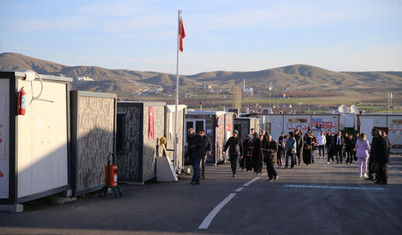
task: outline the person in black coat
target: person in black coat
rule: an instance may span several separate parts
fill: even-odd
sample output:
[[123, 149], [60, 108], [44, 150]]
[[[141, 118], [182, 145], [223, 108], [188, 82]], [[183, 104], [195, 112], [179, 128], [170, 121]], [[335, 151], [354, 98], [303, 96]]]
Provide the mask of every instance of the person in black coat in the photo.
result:
[[277, 162], [278, 166], [282, 166], [282, 157], [286, 157], [285, 147], [286, 145], [286, 138], [283, 131], [281, 134], [278, 140], [278, 147], [277, 158]]
[[384, 138], [382, 134], [376, 132], [376, 135], [377, 139], [374, 144], [373, 142], [372, 149], [372, 154], [374, 155], [378, 165], [377, 171], [378, 171], [377, 179], [375, 183], [378, 184], [387, 184], [388, 176], [388, 164], [390, 160], [389, 149], [390, 144], [389, 143], [388, 139]]
[[374, 149], [374, 153], [372, 148], [374, 144], [375, 147], [376, 146], [376, 142], [378, 138], [378, 137], [381, 133], [381, 130], [375, 129], [373, 128], [371, 132], [371, 134], [373, 137], [371, 143], [371, 148], [370, 155], [368, 163], [368, 178], [365, 180], [368, 180], [375, 181], [374, 174], [378, 177], [378, 165]]
[[277, 160], [276, 157], [276, 152], [278, 151], [278, 147], [277, 142], [273, 140], [271, 135], [267, 134], [262, 142], [262, 149], [264, 156], [264, 161], [266, 164], [268, 176], [268, 181], [273, 180], [271, 179], [277, 180], [278, 176], [278, 175], [274, 167], [274, 162], [275, 164]]
[[300, 165], [302, 156], [302, 150], [304, 146], [303, 145], [303, 138], [302, 134], [300, 130], [295, 130], [294, 133], [294, 137], [296, 141], [296, 160], [298, 161], [297, 164]]
[[334, 161], [334, 140], [330, 130], [328, 130], [326, 136], [325, 135], [326, 141], [327, 153], [328, 157], [327, 160], [327, 164], [329, 164], [329, 162], [331, 159], [333, 163]]
[[252, 154], [253, 144], [251, 140], [250, 136], [246, 136], [246, 139], [243, 143], [243, 152], [244, 150], [243, 157], [243, 168], [247, 169], [245, 170], [247, 171], [251, 171], [252, 169], [252, 163], [251, 158], [252, 160]]
[[209, 138], [205, 135], [205, 131], [204, 130], [200, 130], [199, 133], [203, 138], [205, 145], [205, 154], [202, 158], [201, 165], [201, 178], [204, 179], [205, 179], [205, 165], [208, 155], [211, 155], [211, 146]]
[[229, 148], [229, 157], [231, 165], [232, 173], [234, 174], [231, 176], [236, 177], [237, 164], [239, 157], [242, 158], [243, 154], [243, 146], [241, 141], [239, 137], [238, 136], [238, 131], [234, 129], [233, 136], [229, 138], [225, 145], [224, 150], [225, 153], [228, 148]]
[[310, 131], [306, 133], [303, 139], [304, 142], [303, 146], [303, 161], [307, 166], [311, 164], [312, 158], [311, 159], [313, 144], [313, 138], [311, 135], [311, 131]]
[[188, 144], [188, 148], [186, 154], [187, 158], [188, 156], [193, 167], [193, 175], [191, 185], [197, 185], [201, 183], [199, 183], [200, 175], [200, 163], [202, 159], [203, 156], [205, 156], [205, 143], [203, 137], [198, 134], [195, 134], [195, 132], [193, 128], [188, 128], [187, 133]]
[[256, 174], [258, 174], [262, 172], [263, 160], [262, 145], [263, 135], [258, 135], [258, 133], [254, 133], [253, 149], [252, 154], [252, 163], [255, 175]]
[[345, 148], [347, 155], [346, 163], [348, 164], [352, 164], [354, 156], [356, 141], [356, 140], [352, 134], [349, 134], [347, 141], [345, 138]]
[[340, 132], [339, 130], [337, 135], [334, 135], [333, 139], [335, 148], [335, 154], [337, 162], [338, 165], [339, 161], [342, 165], [343, 157], [343, 151], [344, 141], [344, 137], [342, 135], [341, 130]]

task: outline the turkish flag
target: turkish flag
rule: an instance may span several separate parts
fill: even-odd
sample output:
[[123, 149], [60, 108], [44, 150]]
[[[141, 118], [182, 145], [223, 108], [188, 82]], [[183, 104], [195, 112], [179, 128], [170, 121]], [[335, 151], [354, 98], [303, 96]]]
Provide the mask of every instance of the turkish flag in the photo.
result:
[[183, 51], [183, 37], [184, 39], [186, 35], [185, 32], [182, 18], [180, 18], [179, 27], [179, 49], [182, 53]]

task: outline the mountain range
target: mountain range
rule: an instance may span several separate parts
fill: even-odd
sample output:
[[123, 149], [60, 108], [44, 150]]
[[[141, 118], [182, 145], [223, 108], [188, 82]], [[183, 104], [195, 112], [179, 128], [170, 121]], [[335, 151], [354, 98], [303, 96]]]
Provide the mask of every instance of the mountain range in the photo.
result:
[[[402, 72], [381, 71], [375, 72], [336, 72], [309, 65], [298, 64], [258, 71], [242, 72], [220, 71], [199, 73], [194, 75], [180, 75], [180, 89], [198, 89], [204, 84], [224, 90], [233, 90], [233, 85], [245, 81], [246, 87], [252, 87], [257, 91], [265, 91], [270, 83], [277, 90], [283, 90], [288, 89], [307, 92], [330, 92], [341, 91], [348, 95], [361, 96], [384, 94], [389, 91], [394, 91], [394, 97], [400, 97], [402, 89]], [[78, 77], [87, 76], [95, 81], [76, 81], [72, 84], [74, 89], [116, 93], [121, 97], [129, 97], [146, 88], [158, 86], [174, 91], [176, 83], [176, 75], [167, 73], [140, 71], [121, 69], [110, 69], [94, 66], [68, 66], [16, 53], [1, 53], [0, 58], [0, 71], [11, 71], [32, 70], [40, 74], [65, 76], [70, 77]]]

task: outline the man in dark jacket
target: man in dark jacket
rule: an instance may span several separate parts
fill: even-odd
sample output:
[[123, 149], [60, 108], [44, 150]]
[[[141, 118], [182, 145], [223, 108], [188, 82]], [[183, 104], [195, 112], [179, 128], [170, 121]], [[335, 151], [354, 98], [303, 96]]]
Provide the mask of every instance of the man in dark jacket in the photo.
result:
[[378, 170], [377, 168], [378, 173], [377, 177], [376, 184], [387, 184], [388, 176], [389, 151], [389, 142], [383, 136], [381, 132], [381, 134], [377, 132], [376, 133], [375, 137], [376, 136], [377, 140], [373, 143], [372, 148], [372, 155], [375, 155], [375, 158], [378, 164]]
[[274, 167], [274, 163], [276, 163], [276, 153], [278, 149], [278, 145], [277, 145], [276, 141], [273, 140], [271, 135], [267, 134], [262, 142], [262, 150], [264, 154], [264, 161], [266, 164], [267, 169], [268, 179], [267, 181], [271, 181], [272, 179], [276, 180], [279, 176], [276, 171]]
[[200, 163], [203, 156], [205, 156], [205, 144], [203, 138], [203, 137], [198, 134], [195, 134], [195, 132], [193, 128], [188, 128], [187, 132], [188, 146], [187, 152], [186, 154], [189, 158], [192, 164], [193, 168], [193, 175], [191, 185], [197, 185], [201, 183], [199, 183], [200, 175]]
[[243, 156], [243, 146], [239, 137], [238, 136], [238, 131], [234, 129], [233, 136], [228, 139], [224, 148], [224, 151], [225, 153], [229, 146], [229, 157], [231, 165], [232, 173], [234, 174], [231, 176], [236, 177], [237, 164], [238, 158]]
[[328, 130], [326, 136], [325, 135], [326, 141], [327, 153], [328, 157], [327, 160], [327, 164], [329, 164], [330, 158], [334, 163], [334, 140], [330, 130]]
[[301, 161], [302, 154], [303, 142], [303, 137], [300, 130], [295, 130], [294, 133], [294, 137], [296, 141], [296, 160], [298, 161], [297, 164], [300, 165]]
[[344, 137], [342, 135], [341, 131], [337, 131], [339, 132], [335, 135], [334, 136], [333, 141], [334, 139], [335, 152], [336, 159], [337, 161], [337, 165], [340, 162], [342, 165], [343, 157], [343, 151], [344, 141]]
[[374, 175], [375, 173], [377, 178], [378, 176], [378, 164], [375, 153], [375, 148], [373, 152], [373, 146], [376, 146], [376, 142], [378, 138], [378, 137], [381, 133], [381, 131], [373, 128], [371, 132], [371, 134], [373, 137], [371, 143], [371, 150], [369, 159], [368, 164], [368, 178], [365, 180], [369, 180], [373, 181], [375, 180]]
[[205, 154], [202, 158], [201, 165], [201, 178], [204, 179], [205, 179], [205, 164], [208, 155], [211, 155], [211, 146], [209, 138], [205, 135], [205, 131], [204, 130], [200, 130], [199, 133], [203, 138], [205, 145]]

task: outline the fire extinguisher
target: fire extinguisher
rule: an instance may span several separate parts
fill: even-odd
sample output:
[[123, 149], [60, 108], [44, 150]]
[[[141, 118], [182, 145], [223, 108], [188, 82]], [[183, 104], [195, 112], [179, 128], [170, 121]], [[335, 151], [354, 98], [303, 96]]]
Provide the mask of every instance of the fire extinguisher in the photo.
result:
[[18, 91], [17, 98], [17, 115], [25, 115], [26, 105], [26, 92], [24, 91], [24, 87], [23, 87]]
[[220, 119], [221, 118], [217, 117], [216, 122], [216, 127], [219, 127], [220, 125]]

